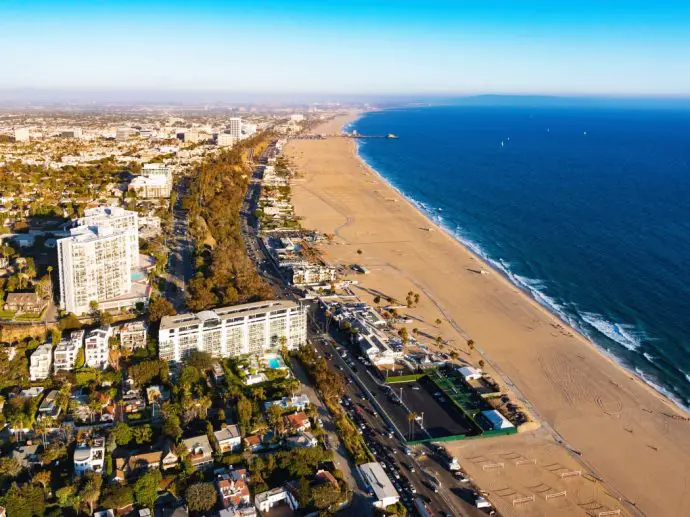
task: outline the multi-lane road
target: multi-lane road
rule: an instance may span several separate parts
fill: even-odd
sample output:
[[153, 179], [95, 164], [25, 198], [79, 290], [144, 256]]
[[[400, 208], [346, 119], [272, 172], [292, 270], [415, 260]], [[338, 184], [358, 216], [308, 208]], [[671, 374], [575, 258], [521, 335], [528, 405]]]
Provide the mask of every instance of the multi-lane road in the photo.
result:
[[183, 207], [183, 199], [187, 196], [189, 187], [189, 177], [182, 177], [175, 186], [177, 197], [173, 210], [173, 219], [172, 234], [168, 235], [167, 242], [169, 253], [167, 272], [166, 298], [172, 302], [178, 312], [185, 309], [186, 295], [185, 291], [187, 282], [191, 279], [194, 273], [193, 256], [193, 244], [189, 236], [188, 225], [188, 213]]

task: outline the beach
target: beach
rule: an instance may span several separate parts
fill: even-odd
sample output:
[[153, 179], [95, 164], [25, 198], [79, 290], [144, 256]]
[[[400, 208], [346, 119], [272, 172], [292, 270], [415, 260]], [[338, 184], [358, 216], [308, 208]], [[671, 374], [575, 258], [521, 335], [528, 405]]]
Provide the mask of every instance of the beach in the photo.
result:
[[[374, 298], [367, 290], [376, 290], [403, 301], [409, 291], [420, 292], [420, 303], [408, 313], [418, 320], [412, 326], [429, 335], [440, 335], [448, 343], [443, 351], [458, 350], [461, 359], [476, 364], [482, 359], [493, 376], [514, 392], [522, 405], [543, 425], [541, 429], [490, 443], [491, 439], [458, 444], [459, 456], [472, 463], [474, 442], [477, 450], [491, 447], [496, 458], [507, 452], [529, 459], [532, 450], [541, 450], [535, 469], [558, 463], [573, 471], [578, 463], [581, 470], [603, 480], [604, 491], [595, 495], [584, 489], [571, 489], [566, 514], [591, 515], [586, 499], [608, 498], [604, 506], [611, 510], [619, 496], [632, 503], [619, 505], [628, 514], [655, 515], [690, 515], [690, 499], [685, 495], [690, 459], [690, 421], [677, 407], [608, 357], [495, 271], [485, 276], [475, 271], [491, 269], [449, 234], [438, 227], [358, 158], [354, 140], [332, 136], [324, 140], [291, 140], [284, 151], [299, 173], [293, 184], [293, 202], [304, 227], [335, 235], [332, 243], [321, 246], [325, 259], [335, 264], [361, 264], [371, 272], [367, 275], [351, 275], [360, 284], [354, 291], [366, 301]], [[336, 134], [358, 115], [353, 113], [336, 118], [315, 129], [313, 133]], [[518, 494], [529, 494], [530, 486], [526, 481], [522, 487], [513, 487]], [[541, 510], [531, 512], [523, 508], [522, 515], [540, 515]], [[571, 485], [593, 483], [597, 481], [575, 480]], [[467, 339], [475, 341], [475, 351], [468, 348]], [[557, 474], [547, 474], [555, 479], [554, 484], [562, 483]], [[499, 509], [509, 514], [509, 504]], [[519, 476], [507, 477], [514, 484]], [[497, 490], [501, 482], [489, 488]]]

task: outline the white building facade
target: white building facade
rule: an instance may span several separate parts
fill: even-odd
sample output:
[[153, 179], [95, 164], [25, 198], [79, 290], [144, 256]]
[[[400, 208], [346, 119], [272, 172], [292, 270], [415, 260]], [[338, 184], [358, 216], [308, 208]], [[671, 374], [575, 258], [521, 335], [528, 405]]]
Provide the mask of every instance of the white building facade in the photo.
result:
[[280, 347], [284, 344], [289, 349], [296, 348], [306, 343], [307, 329], [307, 320], [306, 307], [291, 301], [265, 301], [200, 312], [173, 316], [167, 316], [162, 319], [159, 331], [159, 357], [164, 360], [178, 362], [194, 350], [204, 351], [215, 357], [233, 357], [245, 354], [262, 355], [265, 351]]
[[30, 370], [29, 368], [30, 379], [32, 382], [45, 379], [50, 375], [52, 363], [52, 345], [47, 343], [36, 348], [30, 357]]
[[236, 139], [234, 140], [239, 140], [242, 135], [242, 119], [239, 117], [233, 117], [228, 120], [228, 133]]
[[77, 226], [82, 226], [104, 228], [110, 228], [114, 230], [126, 232], [128, 235], [130, 259], [133, 267], [138, 264], [139, 248], [139, 236], [138, 232], [139, 224], [137, 212], [126, 210], [120, 207], [95, 207], [97, 208], [86, 209], [84, 217], [77, 219]]
[[53, 368], [55, 372], [62, 371], [72, 371], [75, 367], [76, 360], [80, 349], [82, 348], [85, 333], [82, 329], [78, 331], [73, 331], [68, 339], [61, 340], [54, 350], [54, 355]]
[[91, 368], [104, 369], [108, 366], [109, 350], [109, 339], [112, 335], [112, 328], [108, 326], [90, 331], [85, 340], [85, 365]]

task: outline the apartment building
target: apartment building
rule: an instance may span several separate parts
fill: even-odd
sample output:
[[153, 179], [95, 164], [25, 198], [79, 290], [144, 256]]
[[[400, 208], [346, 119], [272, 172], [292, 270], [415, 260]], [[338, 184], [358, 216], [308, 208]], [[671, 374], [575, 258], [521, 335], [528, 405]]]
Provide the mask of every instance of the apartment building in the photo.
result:
[[130, 232], [105, 228], [81, 226], [71, 230], [71, 236], [58, 240], [58, 264], [60, 284], [61, 309], [79, 315], [86, 313], [90, 310], [90, 301], [100, 302], [126, 294], [132, 289], [132, 245]]
[[14, 132], [14, 136], [15, 142], [26, 142], [30, 141], [30, 133], [29, 128], [17, 128]]
[[242, 135], [242, 119], [239, 117], [233, 117], [228, 120], [228, 127], [227, 129], [229, 134], [235, 138], [235, 140], [239, 140]]
[[30, 379], [32, 382], [45, 379], [50, 375], [52, 363], [52, 344], [46, 343], [36, 348], [30, 357], [30, 370], [29, 368]]
[[80, 476], [89, 471], [99, 473], [103, 472], [105, 453], [105, 439], [101, 437], [96, 437], [89, 443], [85, 442], [78, 444], [75, 449], [73, 458], [74, 470], [75, 475]]
[[77, 226], [95, 227], [102, 228], [111, 228], [118, 231], [123, 231], [128, 233], [129, 249], [132, 267], [138, 266], [139, 248], [139, 236], [138, 231], [139, 225], [138, 212], [126, 210], [120, 207], [113, 207], [103, 206], [87, 209], [85, 211], [85, 215], [77, 220]]
[[128, 189], [134, 191], [139, 198], [169, 198], [172, 190], [173, 182], [173, 177], [171, 168], [159, 163], [150, 163], [144, 165], [140, 175], [134, 178], [130, 183]]
[[78, 330], [71, 333], [69, 338], [61, 340], [59, 344], [55, 347], [53, 366], [55, 372], [62, 371], [71, 371], [74, 369], [78, 353], [83, 344], [85, 334], [83, 330]]
[[145, 347], [147, 338], [147, 329], [146, 324], [142, 321], [135, 321], [131, 322], [127, 322], [120, 327], [120, 340], [122, 348], [129, 350], [133, 350]]
[[109, 325], [101, 328], [90, 331], [87, 335], [85, 341], [85, 366], [92, 368], [104, 369], [108, 366], [109, 350], [109, 339], [112, 335], [112, 329]]
[[280, 347], [284, 344], [289, 349], [296, 348], [306, 343], [307, 327], [307, 307], [291, 301], [264, 301], [174, 316], [166, 316], [162, 319], [159, 331], [159, 358], [169, 361], [180, 361], [193, 350], [205, 351], [215, 357], [233, 357], [245, 354], [262, 355], [265, 351]]
[[237, 138], [231, 134], [227, 133], [219, 133], [217, 136], [217, 145], [220, 147], [229, 147], [233, 145], [237, 140]]
[[301, 264], [292, 267], [292, 284], [299, 287], [303, 286], [317, 285], [323, 283], [336, 281], [336, 268], [330, 265], [310, 264]]

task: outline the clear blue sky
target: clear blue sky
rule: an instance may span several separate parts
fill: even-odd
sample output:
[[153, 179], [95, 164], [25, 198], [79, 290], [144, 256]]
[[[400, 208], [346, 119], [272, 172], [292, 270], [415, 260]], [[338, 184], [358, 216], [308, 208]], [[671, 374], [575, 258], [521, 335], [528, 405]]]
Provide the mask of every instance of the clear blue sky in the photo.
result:
[[690, 95], [690, 2], [594, 0], [491, 0], [463, 1], [349, 0], [203, 1], [64, 1], [0, 0], [0, 88], [195, 90], [280, 93], [445, 93], [672, 94]]

